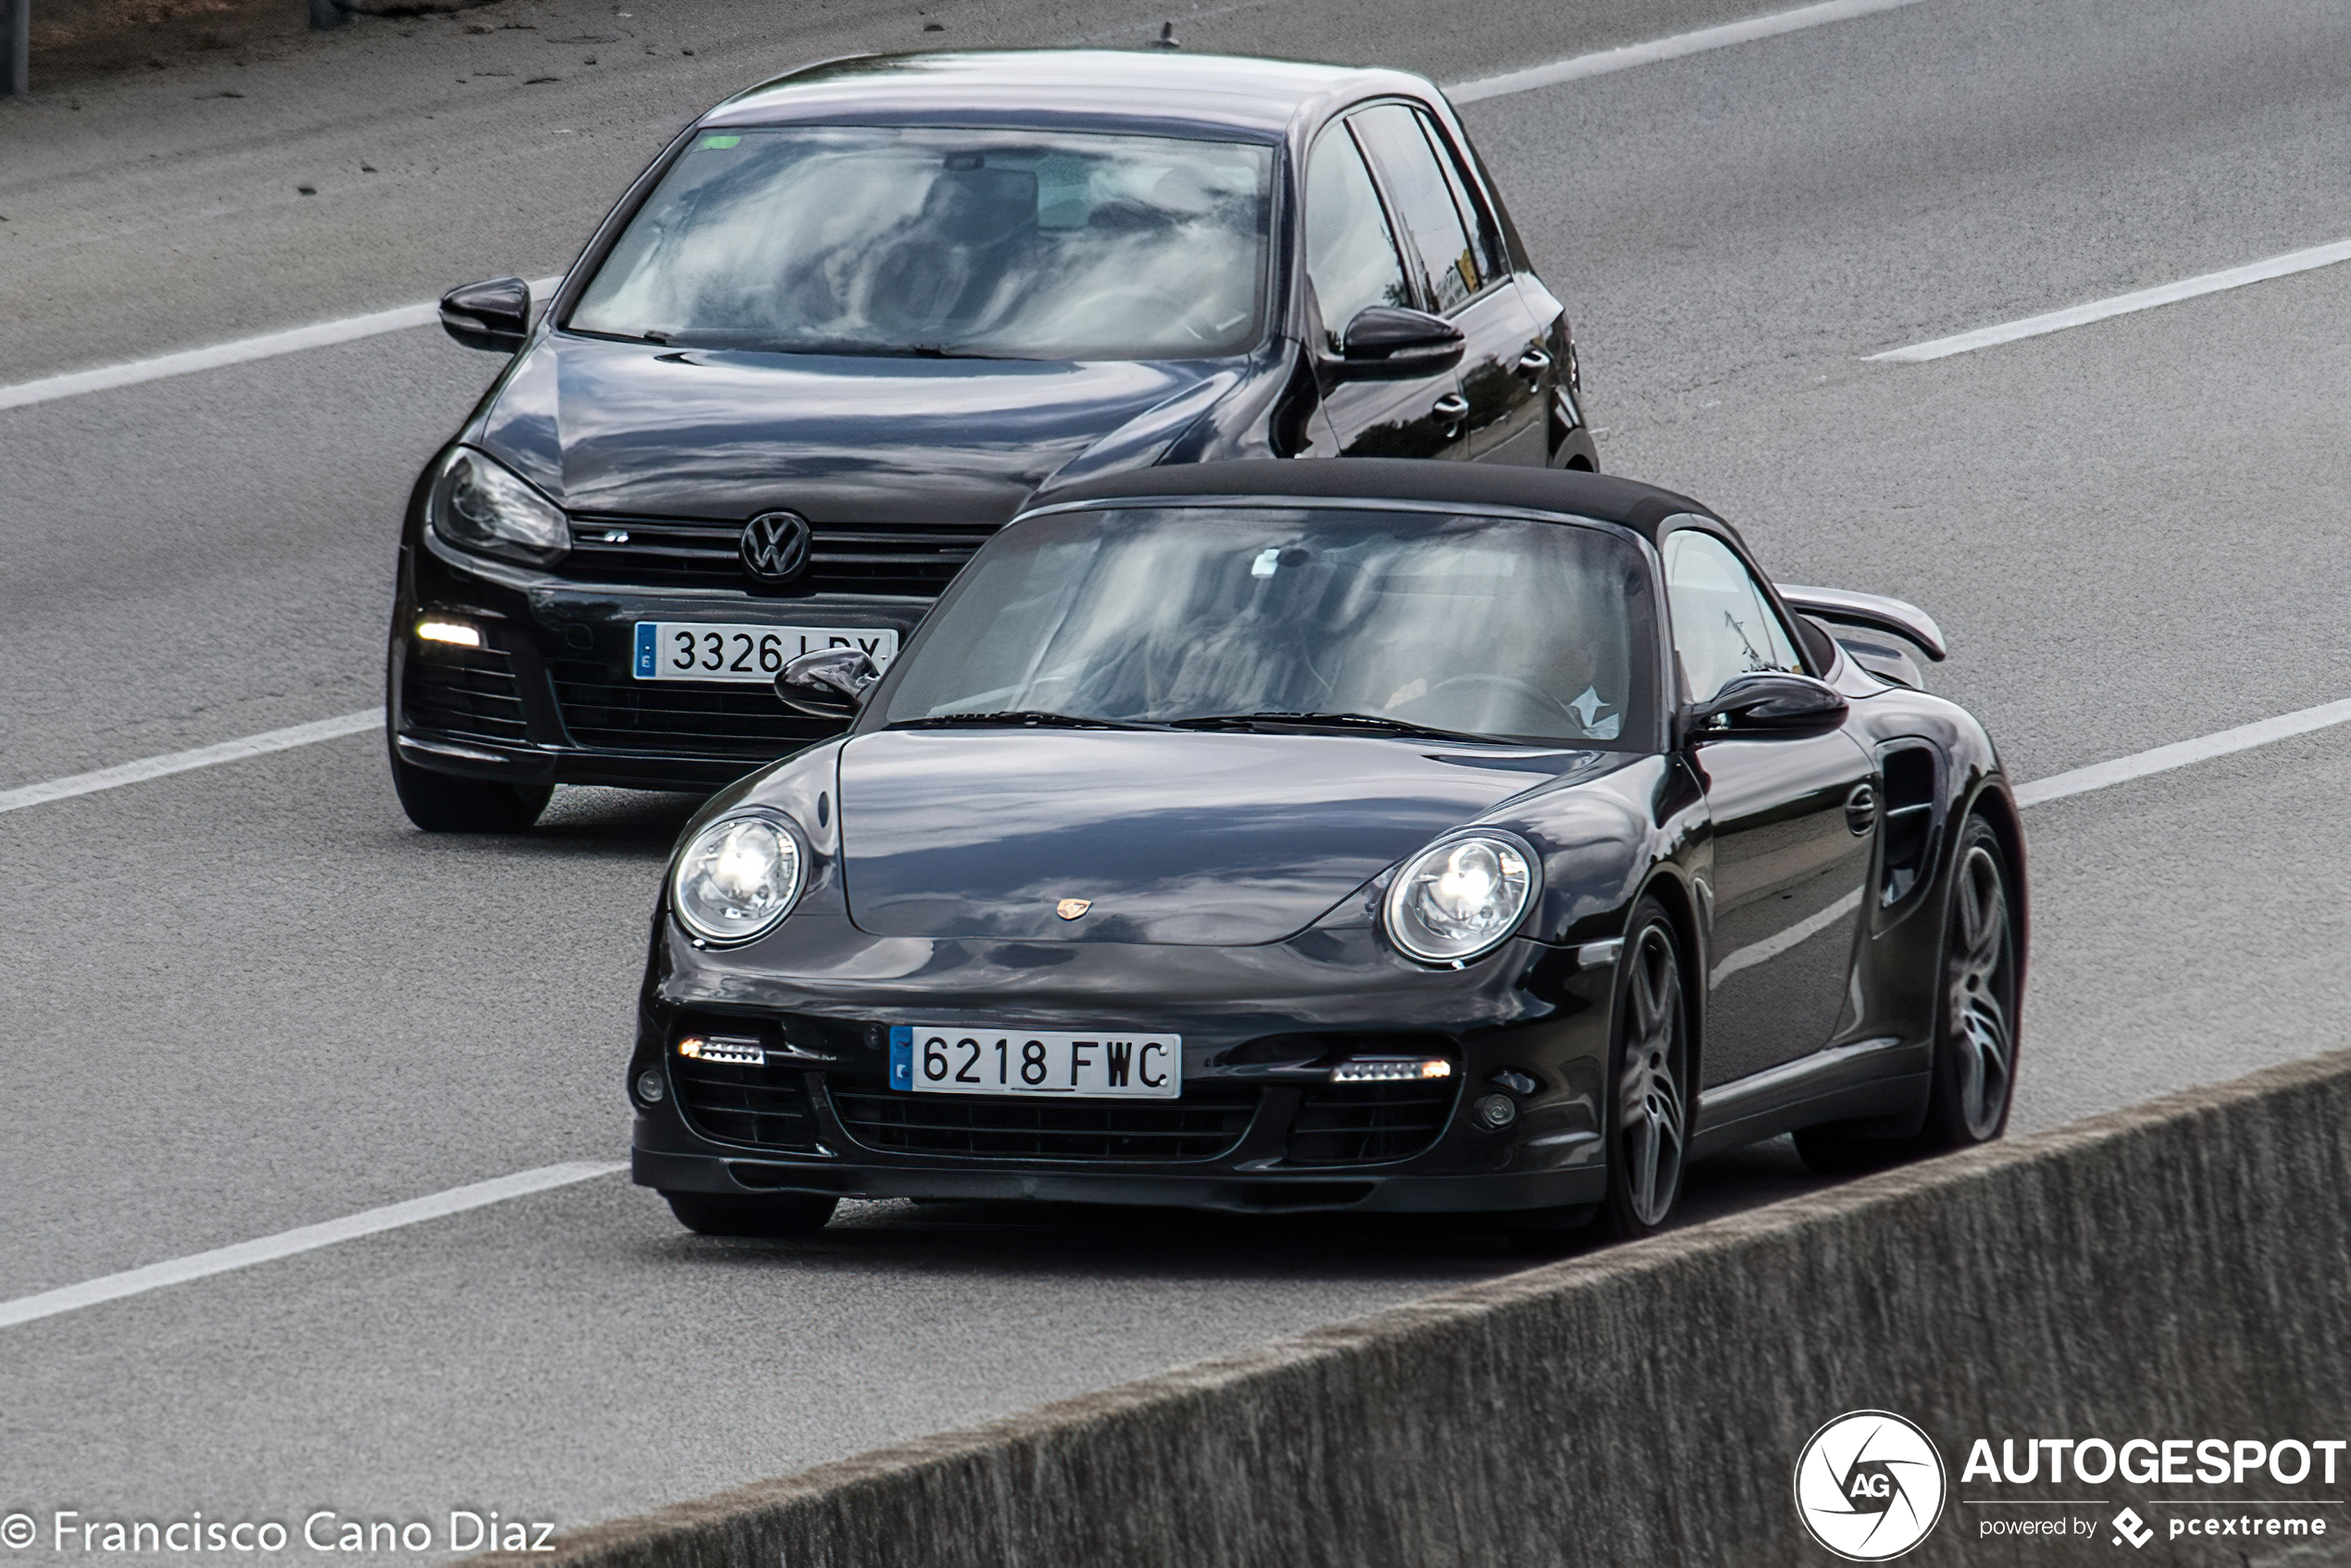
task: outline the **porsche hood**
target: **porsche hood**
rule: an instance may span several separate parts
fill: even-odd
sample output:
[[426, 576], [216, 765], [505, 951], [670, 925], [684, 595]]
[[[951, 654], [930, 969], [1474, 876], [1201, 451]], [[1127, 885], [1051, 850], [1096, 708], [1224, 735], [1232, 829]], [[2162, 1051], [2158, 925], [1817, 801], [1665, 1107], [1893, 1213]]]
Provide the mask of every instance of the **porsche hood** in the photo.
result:
[[1381, 738], [1297, 734], [943, 729], [877, 732], [852, 739], [839, 753], [843, 872], [852, 920], [874, 936], [1242, 945], [1279, 940], [1306, 927], [1367, 880], [1446, 829], [1474, 820], [1502, 801], [1570, 774], [1603, 772], [1624, 758], [1589, 752], [1453, 747]]

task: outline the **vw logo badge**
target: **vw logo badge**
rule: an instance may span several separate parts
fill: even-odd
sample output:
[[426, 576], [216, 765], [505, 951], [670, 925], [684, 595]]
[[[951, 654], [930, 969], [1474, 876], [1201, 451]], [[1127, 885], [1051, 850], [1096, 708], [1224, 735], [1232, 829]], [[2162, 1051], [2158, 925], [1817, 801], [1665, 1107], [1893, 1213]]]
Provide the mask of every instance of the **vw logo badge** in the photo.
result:
[[740, 555], [746, 572], [760, 581], [778, 584], [790, 582], [802, 575], [809, 563], [813, 532], [807, 520], [794, 512], [781, 511], [757, 516], [745, 526], [740, 540]]

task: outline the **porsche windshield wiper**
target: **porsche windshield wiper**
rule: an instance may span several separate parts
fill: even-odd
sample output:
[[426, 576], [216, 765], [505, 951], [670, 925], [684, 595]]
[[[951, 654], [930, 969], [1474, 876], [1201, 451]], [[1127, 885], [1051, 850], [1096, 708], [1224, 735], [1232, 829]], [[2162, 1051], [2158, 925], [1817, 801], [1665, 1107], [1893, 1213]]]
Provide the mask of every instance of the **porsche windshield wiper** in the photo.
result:
[[1131, 724], [1040, 710], [1002, 710], [987, 712], [941, 714], [895, 721], [884, 727], [889, 729], [957, 727], [1049, 727], [1124, 729], [1141, 728]]
[[1242, 729], [1267, 728], [1359, 728], [1402, 736], [1451, 740], [1491, 740], [1494, 737], [1426, 726], [1381, 716], [1349, 712], [1263, 711], [1250, 714], [1200, 716], [1169, 721], [1169, 728]]

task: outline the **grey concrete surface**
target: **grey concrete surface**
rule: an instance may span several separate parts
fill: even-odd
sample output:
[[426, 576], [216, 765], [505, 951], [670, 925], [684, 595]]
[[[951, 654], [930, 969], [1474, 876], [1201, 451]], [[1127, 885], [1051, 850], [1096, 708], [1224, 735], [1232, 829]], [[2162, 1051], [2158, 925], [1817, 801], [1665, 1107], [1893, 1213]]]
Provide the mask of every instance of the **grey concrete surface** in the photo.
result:
[[[1958, 647], [1936, 682], [1984, 712], [2021, 777], [2043, 775], [2341, 696], [2345, 270], [2315, 273], [1921, 367], [1861, 365], [1875, 350], [2344, 236], [2345, 18], [2302, 0], [2133, 6], [2096, 0], [1930, 0], [1902, 11], [1477, 106], [1469, 118], [1580, 330], [1605, 462], [1716, 501], [1785, 577], [1904, 593], [1938, 614]], [[612, 1180], [15, 1330], [0, 1347], [0, 1505], [302, 1509], [346, 1496], [393, 1512], [491, 1499], [574, 1525], [911, 1438], [1517, 1268], [1488, 1237], [1309, 1225], [1157, 1228], [1099, 1213], [874, 1205], [813, 1249], [730, 1247], [680, 1237], [651, 1199]], [[613, 1157], [626, 1139], [617, 1080], [653, 877], [688, 802], [571, 790], [525, 840], [431, 841], [401, 824], [373, 741], [360, 737], [0, 816], [0, 1055], [22, 1101], [0, 1151], [0, 1297], [15, 1296], [556, 1160]], [[554, 38], [617, 32], [573, 0], [509, 0], [451, 22], [361, 20], [284, 60], [184, 68], [0, 109], [0, 381], [421, 299], [467, 276], [554, 270], [668, 127], [772, 64], [857, 43], [1070, 40], [1158, 19], [1113, 9], [942, 8], [944, 37], [878, 6], [795, 12], [680, 0], [582, 77], [525, 88]], [[375, 701], [394, 522], [409, 479], [496, 367], [426, 330], [0, 415], [0, 789], [360, 708]], [[2351, 855], [2336, 814], [2351, 739], [2338, 730], [2037, 810], [2031, 818], [2039, 919], [2017, 1126], [2028, 1130], [2340, 1044], [2351, 949], [2333, 891]], [[1455, 78], [1721, 19], [1710, 5], [1543, 10], [1499, 5], [1440, 16], [1404, 6], [1203, 8], [1176, 18], [1196, 44], [1386, 58]], [[1812, 1188], [1779, 1145], [1705, 1176], [1702, 1213]]]
[[[1830, 1562], [1802, 1539], [1789, 1480], [1807, 1435], [1848, 1410], [1893, 1409], [1919, 1424], [1943, 1454], [1949, 1501], [1906, 1562], [1986, 1564], [2112, 1563], [2111, 1519], [2127, 1506], [2158, 1522], [2229, 1512], [2320, 1523], [2322, 1537], [2153, 1540], [2130, 1560], [2162, 1564], [2296, 1561], [2351, 1562], [2351, 1512], [2314, 1463], [2296, 1486], [2258, 1472], [2225, 1485], [2061, 1482], [1960, 1476], [1974, 1442], [2188, 1437], [2332, 1438], [2351, 1393], [2351, 1366], [2320, 1350], [2351, 1336], [2351, 1213], [2338, 1200], [2351, 1175], [2351, 1053], [2340, 1053], [1995, 1145], [1507, 1279], [1482, 1283], [1026, 1413], [583, 1532], [552, 1559], [508, 1552], [476, 1560], [486, 1567], [683, 1568], [691, 1563], [781, 1562], [803, 1568], [1001, 1564], [1370, 1568], [1487, 1564]], [[2059, 1539], [1984, 1537], [1984, 1521], [2083, 1519], [2091, 1528]]]

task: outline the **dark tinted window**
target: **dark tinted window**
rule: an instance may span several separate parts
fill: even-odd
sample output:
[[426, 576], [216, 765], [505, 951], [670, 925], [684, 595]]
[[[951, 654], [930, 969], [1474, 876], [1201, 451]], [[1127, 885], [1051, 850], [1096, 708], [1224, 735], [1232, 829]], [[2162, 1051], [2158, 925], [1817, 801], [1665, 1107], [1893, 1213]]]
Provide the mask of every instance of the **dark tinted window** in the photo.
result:
[[669, 169], [599, 269], [566, 324], [574, 330], [686, 345], [802, 353], [955, 354], [1062, 359], [1182, 358], [1242, 352], [1261, 339], [1273, 149], [1261, 145], [1170, 138], [1014, 130], [872, 127], [787, 127], [706, 132]]
[[1385, 188], [1423, 265], [1427, 291], [1436, 310], [1450, 310], [1484, 284], [1484, 269], [1446, 173], [1422, 128], [1422, 117], [1404, 105], [1387, 104], [1362, 110], [1349, 118], [1378, 163]]
[[1344, 125], [1326, 131], [1310, 156], [1305, 204], [1308, 273], [1323, 319], [1328, 348], [1339, 350], [1346, 326], [1360, 310], [1374, 305], [1411, 305], [1415, 302], [1404, 276], [1385, 210], [1358, 149]]
[[1029, 709], [1109, 722], [1151, 723], [1250, 714], [1362, 714], [1474, 735], [1647, 749], [1652, 741], [1654, 635], [1647, 573], [1634, 546], [1598, 528], [1470, 516], [1314, 507], [1135, 509], [1034, 517], [1005, 530], [979, 551], [927, 624], [872, 716], [884, 724]]

